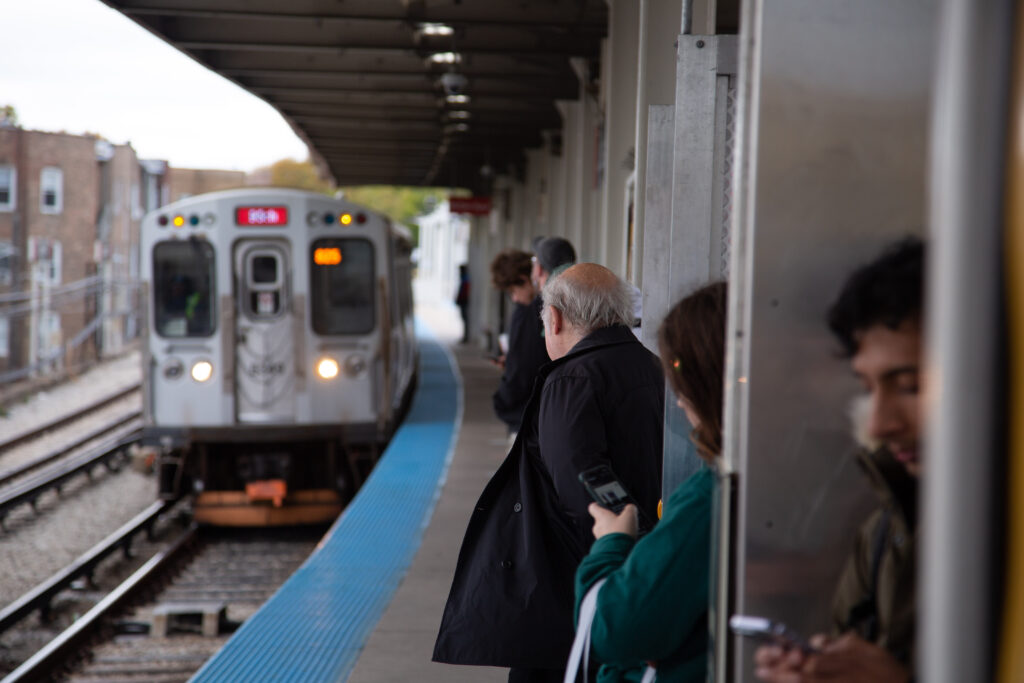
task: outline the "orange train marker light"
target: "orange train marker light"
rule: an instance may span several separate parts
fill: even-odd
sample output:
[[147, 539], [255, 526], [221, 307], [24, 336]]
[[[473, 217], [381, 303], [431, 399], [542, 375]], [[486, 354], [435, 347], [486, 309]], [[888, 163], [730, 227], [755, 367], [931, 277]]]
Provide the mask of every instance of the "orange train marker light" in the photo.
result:
[[339, 265], [342, 261], [342, 254], [340, 248], [317, 248], [314, 252], [314, 263], [317, 265]]

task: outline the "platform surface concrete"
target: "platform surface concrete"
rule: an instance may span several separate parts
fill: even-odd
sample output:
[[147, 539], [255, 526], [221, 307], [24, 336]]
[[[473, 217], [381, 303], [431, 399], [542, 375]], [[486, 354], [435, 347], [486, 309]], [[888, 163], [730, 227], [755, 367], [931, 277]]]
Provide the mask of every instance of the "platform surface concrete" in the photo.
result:
[[461, 323], [455, 306], [418, 306], [418, 313], [432, 328], [440, 339], [451, 346], [457, 360], [463, 383], [464, 412], [455, 452], [441, 496], [415, 559], [397, 592], [363, 650], [349, 679], [351, 683], [395, 683], [413, 681], [425, 683], [495, 683], [508, 680], [508, 669], [444, 665], [432, 662], [431, 655], [465, 529], [474, 505], [485, 484], [506, 455], [507, 441], [505, 426], [493, 415], [490, 396], [497, 387], [500, 371], [486, 359], [484, 352], [476, 347], [456, 344], [461, 335]]

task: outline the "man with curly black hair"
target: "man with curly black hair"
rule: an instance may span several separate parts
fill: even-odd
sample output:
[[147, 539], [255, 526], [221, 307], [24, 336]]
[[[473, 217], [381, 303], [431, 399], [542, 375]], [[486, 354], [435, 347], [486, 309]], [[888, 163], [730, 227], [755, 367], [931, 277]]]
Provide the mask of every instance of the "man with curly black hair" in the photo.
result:
[[913, 678], [915, 629], [917, 480], [921, 473], [920, 440], [923, 429], [921, 405], [921, 356], [924, 270], [924, 244], [910, 237], [890, 247], [879, 258], [852, 273], [829, 312], [827, 322], [864, 389], [859, 426], [865, 443], [859, 459], [880, 499], [880, 506], [861, 526], [838, 586], [833, 603], [833, 637], [820, 635], [811, 640], [818, 650], [814, 655], [773, 646], [759, 648], [755, 656], [757, 678], [773, 683], [856, 682], [905, 683]]

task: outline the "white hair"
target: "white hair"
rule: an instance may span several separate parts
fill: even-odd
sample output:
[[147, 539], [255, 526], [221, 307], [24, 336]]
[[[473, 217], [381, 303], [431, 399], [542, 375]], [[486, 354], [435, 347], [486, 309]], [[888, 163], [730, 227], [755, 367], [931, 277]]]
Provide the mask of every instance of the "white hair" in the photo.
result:
[[585, 336], [598, 329], [618, 325], [630, 326], [634, 323], [632, 293], [630, 285], [617, 276], [614, 287], [594, 287], [580, 283], [577, 279], [564, 277], [560, 275], [549, 279], [542, 290], [543, 306], [542, 314], [545, 324], [549, 324], [549, 310], [554, 307], [561, 313], [567, 324], [575, 328]]

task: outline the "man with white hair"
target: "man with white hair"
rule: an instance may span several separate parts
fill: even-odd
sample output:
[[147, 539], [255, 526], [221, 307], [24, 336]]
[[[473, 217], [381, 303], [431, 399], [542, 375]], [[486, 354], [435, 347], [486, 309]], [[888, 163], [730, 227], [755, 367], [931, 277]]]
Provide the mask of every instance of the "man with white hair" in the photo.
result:
[[546, 346], [552, 361], [541, 367], [512, 450], [486, 487], [475, 507], [464, 539], [434, 653], [435, 662], [511, 667], [509, 681], [561, 681], [573, 636], [573, 580], [576, 567], [594, 540], [587, 508], [591, 500], [578, 477], [580, 473], [605, 464], [650, 519], [655, 519], [660, 487], [664, 382], [658, 359], [639, 343], [628, 327], [634, 319], [629, 286], [605, 267], [590, 263], [577, 264], [546, 283], [542, 295]]

